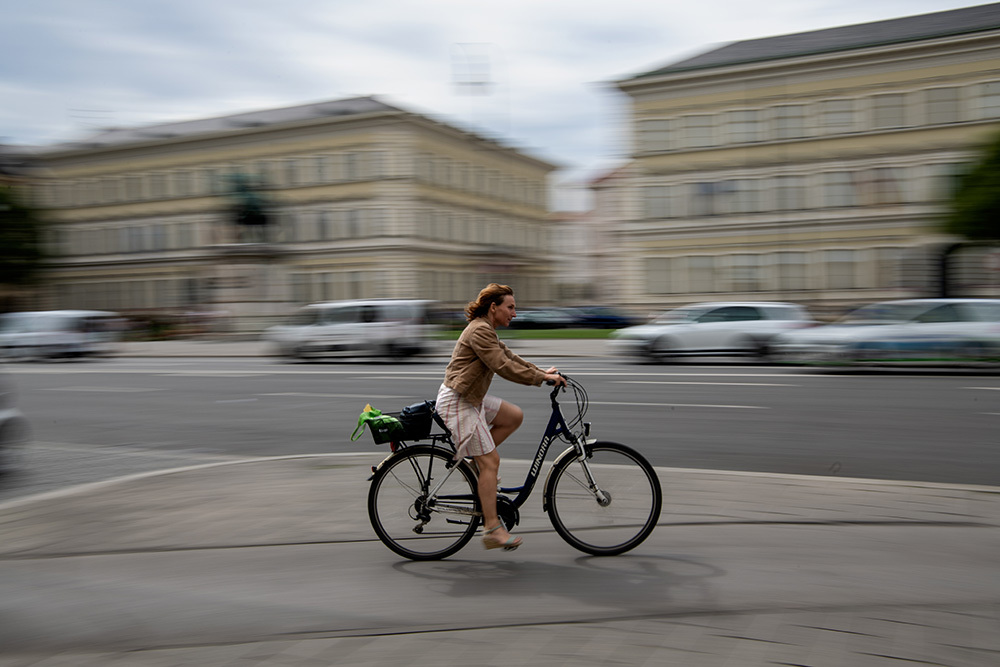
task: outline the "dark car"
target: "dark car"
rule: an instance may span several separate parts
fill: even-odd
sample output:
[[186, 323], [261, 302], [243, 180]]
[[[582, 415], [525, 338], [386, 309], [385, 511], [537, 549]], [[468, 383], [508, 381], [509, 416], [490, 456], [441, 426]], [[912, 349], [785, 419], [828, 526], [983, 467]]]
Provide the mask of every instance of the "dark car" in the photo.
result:
[[639, 323], [638, 319], [628, 314], [613, 308], [605, 306], [587, 306], [573, 309], [576, 315], [576, 326], [591, 328], [612, 328], [616, 329], [631, 326]]
[[573, 326], [576, 320], [575, 314], [567, 309], [561, 308], [526, 308], [517, 310], [516, 316], [510, 326], [517, 329], [549, 329]]

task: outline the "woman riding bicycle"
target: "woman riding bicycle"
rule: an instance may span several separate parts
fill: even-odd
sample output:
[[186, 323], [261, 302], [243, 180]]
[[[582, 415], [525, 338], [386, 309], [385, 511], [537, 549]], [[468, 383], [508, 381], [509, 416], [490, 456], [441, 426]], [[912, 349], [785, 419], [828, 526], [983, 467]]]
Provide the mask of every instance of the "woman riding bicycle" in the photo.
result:
[[496, 448], [522, 424], [523, 411], [517, 406], [487, 393], [494, 374], [519, 384], [539, 386], [544, 382], [566, 383], [555, 367], [544, 371], [512, 352], [497, 336], [496, 327], [509, 325], [517, 314], [513, 290], [509, 286], [490, 283], [465, 310], [468, 324], [458, 339], [437, 397], [436, 410], [451, 431], [457, 448], [456, 458], [473, 457], [478, 471], [478, 491], [485, 530], [484, 545], [487, 549], [502, 548], [512, 550], [520, 546], [523, 540], [511, 536], [501, 522], [496, 510], [497, 476], [500, 460]]

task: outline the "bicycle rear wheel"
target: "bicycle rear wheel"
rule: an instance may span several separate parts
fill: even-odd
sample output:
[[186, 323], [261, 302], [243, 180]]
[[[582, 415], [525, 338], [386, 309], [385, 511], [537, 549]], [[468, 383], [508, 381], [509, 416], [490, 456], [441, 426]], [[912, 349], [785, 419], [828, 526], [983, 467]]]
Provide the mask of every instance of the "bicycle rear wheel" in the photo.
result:
[[608, 442], [598, 442], [585, 447], [588, 456], [586, 461], [600, 495], [590, 488], [581, 460], [573, 452], [560, 457], [554, 464], [545, 488], [545, 506], [552, 524], [558, 534], [572, 546], [586, 553], [600, 556], [621, 554], [639, 545], [649, 536], [658, 521], [662, 504], [662, 493], [658, 478], [651, 465], [636, 451], [624, 445]]
[[[477, 481], [470, 467], [464, 461], [450, 470], [445, 465], [453, 458], [450, 451], [429, 446], [406, 447], [381, 466], [372, 479], [368, 500], [368, 510], [371, 523], [380, 540], [395, 553], [413, 560], [433, 560], [445, 558], [455, 553], [472, 539], [480, 522], [481, 513], [477, 493]], [[433, 497], [428, 496], [441, 484], [445, 482]]]

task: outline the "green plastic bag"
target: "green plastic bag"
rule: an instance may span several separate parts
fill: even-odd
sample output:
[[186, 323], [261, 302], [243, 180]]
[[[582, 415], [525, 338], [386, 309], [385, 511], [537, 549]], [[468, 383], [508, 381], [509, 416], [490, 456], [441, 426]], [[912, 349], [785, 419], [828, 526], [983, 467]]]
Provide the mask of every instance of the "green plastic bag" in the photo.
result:
[[354, 441], [360, 438], [364, 431], [365, 425], [369, 428], [377, 445], [390, 441], [392, 434], [402, 430], [402, 425], [397, 418], [389, 415], [384, 415], [381, 411], [367, 404], [360, 414], [357, 426], [350, 439]]

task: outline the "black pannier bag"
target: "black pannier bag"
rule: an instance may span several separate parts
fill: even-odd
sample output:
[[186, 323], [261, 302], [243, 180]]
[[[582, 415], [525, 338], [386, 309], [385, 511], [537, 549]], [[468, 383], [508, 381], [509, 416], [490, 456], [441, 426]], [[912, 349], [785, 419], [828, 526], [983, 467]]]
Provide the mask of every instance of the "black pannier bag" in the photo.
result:
[[394, 439], [403, 440], [420, 440], [429, 436], [432, 426], [435, 401], [423, 401], [403, 408], [397, 416], [402, 428], [401, 432], [393, 433]]

